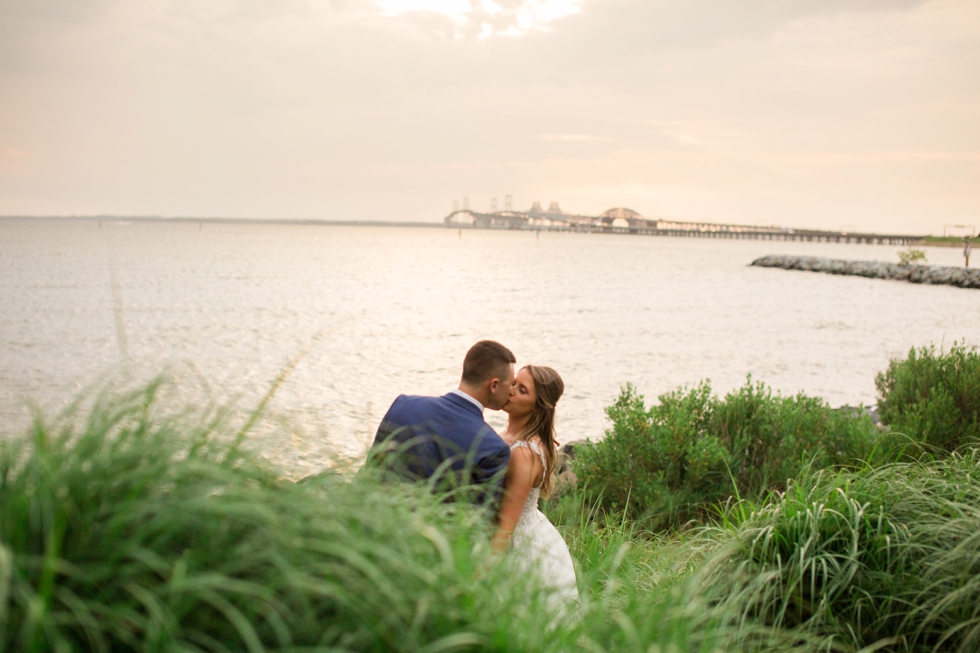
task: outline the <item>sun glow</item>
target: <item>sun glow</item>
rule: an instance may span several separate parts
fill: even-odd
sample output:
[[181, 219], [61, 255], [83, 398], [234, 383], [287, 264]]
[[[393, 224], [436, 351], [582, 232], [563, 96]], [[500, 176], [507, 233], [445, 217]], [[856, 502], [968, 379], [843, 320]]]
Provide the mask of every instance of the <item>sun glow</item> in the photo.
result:
[[519, 0], [501, 3], [494, 0], [371, 0], [383, 15], [396, 16], [419, 14], [434, 14], [447, 18], [460, 27], [479, 25], [479, 38], [488, 38], [492, 36], [520, 36], [531, 32], [549, 29], [553, 22], [578, 13], [586, 0]]
[[374, 0], [375, 4], [380, 8], [385, 15], [400, 15], [414, 13], [431, 13], [444, 16], [458, 23], [467, 22], [469, 15], [472, 11], [471, 3], [467, 0]]

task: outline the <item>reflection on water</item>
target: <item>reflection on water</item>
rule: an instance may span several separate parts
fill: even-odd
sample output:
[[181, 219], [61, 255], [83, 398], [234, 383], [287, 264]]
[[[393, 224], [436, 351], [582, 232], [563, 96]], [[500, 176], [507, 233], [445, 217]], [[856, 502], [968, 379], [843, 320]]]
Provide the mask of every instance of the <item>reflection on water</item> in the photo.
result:
[[[911, 346], [960, 339], [980, 344], [980, 291], [747, 267], [759, 255], [780, 253], [897, 261], [898, 247], [571, 234], [447, 230], [443, 229], [175, 223], [1, 220], [0, 225], [0, 344], [0, 419], [15, 428], [26, 423], [28, 396], [49, 409], [60, 407], [79, 390], [117, 369], [124, 355], [128, 375], [145, 379], [171, 364], [187, 398], [210, 395], [254, 407], [289, 360], [309, 345], [309, 351], [280, 387], [271, 405], [274, 417], [292, 425], [288, 435], [255, 434], [255, 445], [273, 460], [304, 473], [321, 467], [329, 446], [354, 456], [361, 454], [388, 405], [398, 393], [441, 394], [456, 385], [465, 349], [479, 338], [496, 338], [514, 350], [520, 361], [552, 365], [565, 377], [567, 394], [559, 404], [560, 440], [601, 436], [605, 426], [604, 409], [628, 380], [649, 397], [707, 377], [721, 393], [743, 383], [747, 372], [784, 393], [807, 392], [836, 404], [874, 403], [874, 374]], [[929, 248], [929, 262], [961, 265], [960, 250]], [[492, 424], [502, 424], [498, 414], [487, 413]]]

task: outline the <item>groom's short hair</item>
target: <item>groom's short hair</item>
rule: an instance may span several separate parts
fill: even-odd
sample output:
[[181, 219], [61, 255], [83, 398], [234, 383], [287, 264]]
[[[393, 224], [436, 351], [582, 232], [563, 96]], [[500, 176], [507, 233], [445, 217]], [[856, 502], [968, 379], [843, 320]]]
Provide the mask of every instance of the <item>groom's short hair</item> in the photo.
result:
[[462, 381], [472, 385], [478, 385], [488, 380], [504, 365], [516, 363], [516, 358], [511, 351], [499, 343], [491, 340], [483, 340], [472, 346], [466, 354], [463, 365]]

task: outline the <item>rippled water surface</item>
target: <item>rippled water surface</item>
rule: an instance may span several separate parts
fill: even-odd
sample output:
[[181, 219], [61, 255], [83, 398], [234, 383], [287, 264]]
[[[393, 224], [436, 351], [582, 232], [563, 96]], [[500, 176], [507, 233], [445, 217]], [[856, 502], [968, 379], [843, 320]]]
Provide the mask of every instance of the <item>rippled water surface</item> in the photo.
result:
[[[178, 395], [255, 406], [290, 359], [309, 349], [276, 392], [270, 411], [292, 427], [253, 435], [255, 446], [281, 465], [301, 474], [321, 468], [330, 447], [352, 456], [362, 452], [390, 401], [399, 393], [440, 394], [456, 386], [464, 352], [479, 338], [497, 339], [512, 348], [520, 361], [551, 365], [564, 376], [567, 391], [559, 406], [560, 440], [600, 436], [606, 426], [603, 410], [629, 380], [649, 398], [707, 377], [722, 394], [743, 383], [748, 372], [783, 393], [807, 392], [837, 404], [875, 403], [874, 374], [914, 345], [980, 341], [980, 291], [746, 266], [757, 256], [780, 253], [895, 261], [898, 247], [595, 235], [408, 228], [196, 223], [0, 220], [0, 417], [10, 430], [27, 423], [29, 398], [48, 410], [60, 409], [80, 391], [122, 371], [139, 380], [170, 367]], [[931, 263], [962, 265], [959, 249], [928, 248]], [[498, 414], [487, 413], [492, 424], [502, 424]]]

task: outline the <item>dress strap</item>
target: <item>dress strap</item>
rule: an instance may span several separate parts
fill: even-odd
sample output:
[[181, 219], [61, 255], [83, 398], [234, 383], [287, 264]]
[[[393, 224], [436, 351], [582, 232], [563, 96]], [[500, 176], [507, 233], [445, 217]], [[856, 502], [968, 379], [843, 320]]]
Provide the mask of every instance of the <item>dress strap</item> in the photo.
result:
[[523, 448], [529, 448], [537, 454], [541, 461], [545, 475], [548, 471], [547, 463], [543, 452], [539, 444], [535, 441], [519, 440], [512, 445], [510, 449]]

